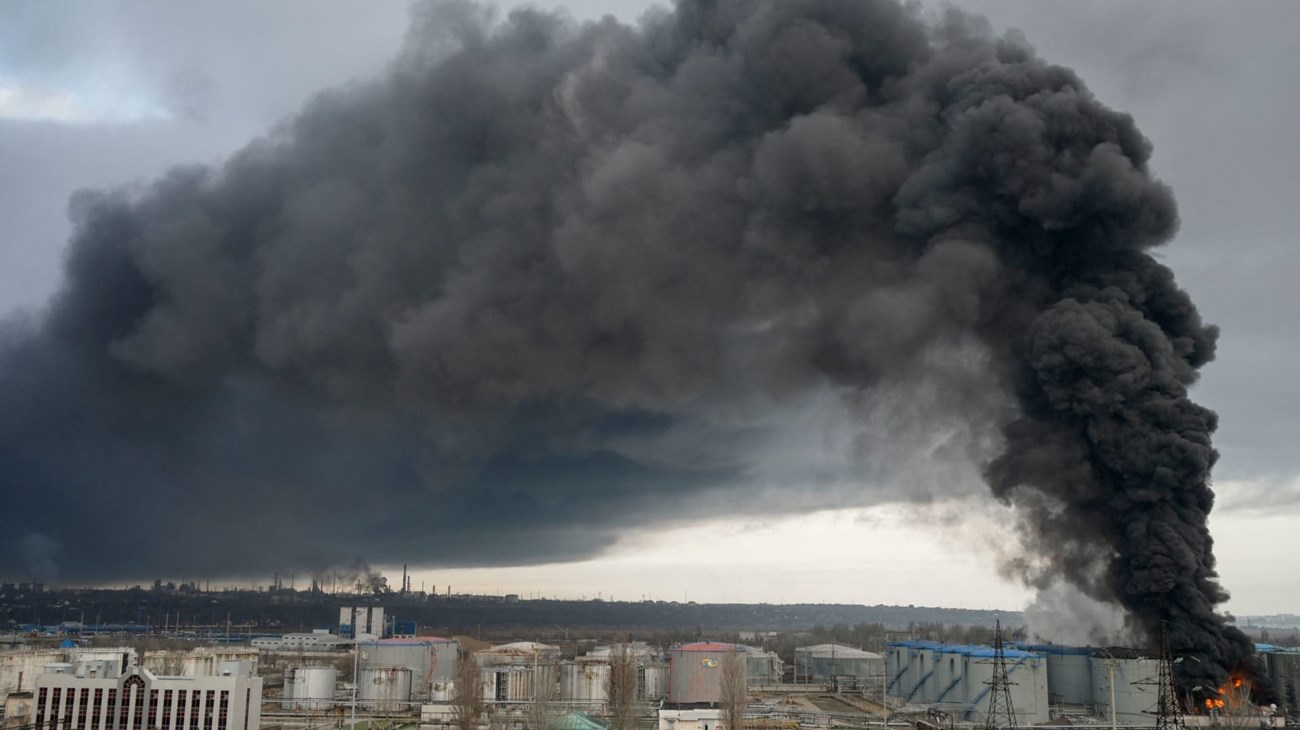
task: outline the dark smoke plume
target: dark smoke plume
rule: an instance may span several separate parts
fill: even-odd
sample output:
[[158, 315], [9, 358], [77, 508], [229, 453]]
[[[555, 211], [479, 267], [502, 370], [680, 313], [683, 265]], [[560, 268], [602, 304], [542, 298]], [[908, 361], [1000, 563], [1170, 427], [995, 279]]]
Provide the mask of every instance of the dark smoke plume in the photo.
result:
[[[1018, 36], [993, 37], [984, 23], [953, 12], [926, 20], [911, 6], [861, 0], [687, 0], [632, 27], [522, 10], [499, 22], [490, 10], [461, 2], [418, 5], [406, 47], [383, 80], [330, 92], [220, 167], [182, 167], [147, 187], [77, 195], [64, 287], [41, 316], [8, 323], [0, 374], [0, 455], [8, 574], [55, 563], [69, 581], [143, 575], [243, 574], [334, 562], [358, 552], [373, 561], [451, 565], [563, 560], [593, 555], [628, 527], [676, 517], [898, 499], [879, 485], [907, 480], [880, 467], [883, 443], [928, 448], [925, 461], [983, 459], [993, 491], [1022, 515], [1026, 579], [1039, 585], [1061, 575], [1093, 598], [1122, 605], [1145, 633], [1168, 621], [1176, 652], [1196, 654], [1208, 682], [1249, 657], [1251, 645], [1215, 612], [1223, 600], [1206, 525], [1215, 416], [1186, 398], [1199, 368], [1213, 356], [1215, 335], [1150, 250], [1171, 237], [1178, 221], [1170, 191], [1147, 171], [1150, 146], [1127, 116], [1102, 106], [1070, 70], [1043, 63]], [[871, 457], [827, 466], [785, 458], [800, 437], [814, 451], [849, 423], [848, 450]]]

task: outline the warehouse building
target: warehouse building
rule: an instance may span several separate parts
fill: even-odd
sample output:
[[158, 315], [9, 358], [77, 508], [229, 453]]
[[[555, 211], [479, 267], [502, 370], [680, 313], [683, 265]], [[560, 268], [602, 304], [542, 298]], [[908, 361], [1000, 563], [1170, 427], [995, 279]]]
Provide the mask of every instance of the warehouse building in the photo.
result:
[[353, 642], [348, 639], [332, 634], [327, 630], [320, 629], [307, 633], [292, 633], [283, 635], [279, 637], [261, 637], [252, 639], [250, 643], [254, 648], [264, 651], [275, 652], [336, 651], [350, 648]]

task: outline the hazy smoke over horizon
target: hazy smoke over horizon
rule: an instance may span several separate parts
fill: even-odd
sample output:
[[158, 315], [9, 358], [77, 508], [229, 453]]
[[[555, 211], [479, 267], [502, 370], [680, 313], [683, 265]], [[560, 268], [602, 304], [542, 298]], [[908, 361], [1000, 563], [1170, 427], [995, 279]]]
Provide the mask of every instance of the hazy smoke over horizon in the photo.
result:
[[328, 564], [358, 553], [373, 562], [478, 566], [590, 557], [628, 528], [674, 517], [865, 504], [967, 491], [982, 467], [996, 497], [1016, 507], [1025, 557], [1011, 568], [1040, 589], [1061, 578], [1098, 602], [1121, 604], [1139, 634], [1168, 621], [1176, 650], [1208, 658], [1200, 670], [1213, 679], [1250, 657], [1250, 643], [1215, 613], [1222, 601], [1207, 527], [1215, 416], [1186, 398], [1198, 368], [1213, 357], [1215, 333], [1148, 250], [1170, 238], [1178, 223], [1171, 192], [1148, 173], [1149, 144], [1127, 116], [1100, 105], [1072, 71], [1043, 63], [1019, 37], [993, 38], [985, 24], [954, 11], [929, 20], [892, 2], [690, 0], [630, 27], [523, 10], [502, 21], [468, 2], [417, 5], [406, 46], [384, 80], [331, 91], [221, 167], [181, 167], [146, 188], [78, 194], [64, 287], [42, 317], [8, 322], [0, 364], [0, 477], [7, 506], [0, 573], [57, 565], [64, 578], [262, 572]]

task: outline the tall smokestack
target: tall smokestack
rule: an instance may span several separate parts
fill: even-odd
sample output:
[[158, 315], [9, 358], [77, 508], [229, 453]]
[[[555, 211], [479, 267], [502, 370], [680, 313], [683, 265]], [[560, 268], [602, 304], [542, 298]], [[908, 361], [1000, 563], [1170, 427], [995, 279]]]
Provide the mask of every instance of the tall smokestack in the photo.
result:
[[[520, 9], [504, 20], [468, 1], [418, 3], [406, 46], [384, 79], [323, 94], [289, 121], [218, 168], [181, 167], [145, 188], [78, 194], [64, 286], [42, 319], [9, 322], [0, 359], [0, 448], [5, 572], [61, 569], [70, 581], [198, 569], [216, 575], [258, 570], [273, 556], [324, 575], [361, 554], [373, 561], [417, 554], [431, 566], [545, 563], [596, 555], [629, 528], [672, 518], [855, 505], [932, 497], [906, 485], [939, 482], [923, 469], [979, 464], [995, 496], [1015, 508], [1026, 555], [1015, 566], [1032, 586], [1063, 578], [1093, 599], [1121, 606], [1141, 633], [1167, 622], [1173, 651], [1200, 659], [1180, 664], [1207, 685], [1250, 659], [1252, 644], [1216, 611], [1224, 601], [1207, 526], [1215, 415], [1187, 398], [1201, 366], [1213, 358], [1216, 334], [1153, 253], [1178, 227], [1172, 193], [1147, 169], [1152, 147], [1126, 115], [1102, 106], [1072, 71], [1042, 62], [1018, 36], [994, 37], [984, 22], [951, 10], [928, 20], [917, 7], [883, 0], [684, 0], [633, 27]], [[238, 519], [260, 538], [233, 546], [221, 531]], [[139, 536], [131, 552], [100, 549], [123, 532]], [[361, 496], [372, 507], [354, 514], [331, 509]], [[220, 546], [195, 552], [168, 549], [175, 544]]]

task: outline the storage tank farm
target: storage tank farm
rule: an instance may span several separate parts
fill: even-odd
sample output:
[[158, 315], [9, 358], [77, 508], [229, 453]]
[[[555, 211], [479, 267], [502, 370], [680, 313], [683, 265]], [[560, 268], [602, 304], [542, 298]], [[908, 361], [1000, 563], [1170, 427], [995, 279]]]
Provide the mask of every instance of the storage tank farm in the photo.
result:
[[[994, 669], [995, 650], [989, 647], [961, 645], [922, 641], [908, 641], [889, 644], [887, 655], [888, 694], [906, 704], [930, 706], [952, 713], [958, 721], [968, 722], [981, 719], [987, 714], [991, 690], [990, 683]], [[1012, 701], [1018, 724], [1046, 723], [1050, 718], [1047, 685], [1047, 665], [1045, 656], [1040, 653], [1007, 648], [1004, 652]]]
[[673, 646], [669, 653], [669, 688], [667, 700], [671, 704], [683, 705], [708, 703], [715, 704], [721, 701], [723, 668], [728, 658], [736, 655], [742, 649], [734, 644], [708, 641]]
[[[563, 662], [560, 667], [560, 699], [577, 705], [599, 705], [608, 700], [608, 684], [611, 668], [612, 647], [603, 645], [574, 660]], [[668, 666], [661, 653], [644, 642], [635, 642], [627, 646], [636, 664], [638, 693], [637, 700], [641, 702], [653, 702], [665, 699], [668, 683]]]
[[373, 669], [402, 667], [410, 670], [412, 695], [404, 699], [419, 701], [433, 700], [435, 685], [442, 685], [441, 691], [446, 692], [446, 685], [454, 676], [459, 646], [454, 640], [440, 637], [426, 637], [393, 638], [360, 643], [361, 656], [359, 660], [361, 669]]

